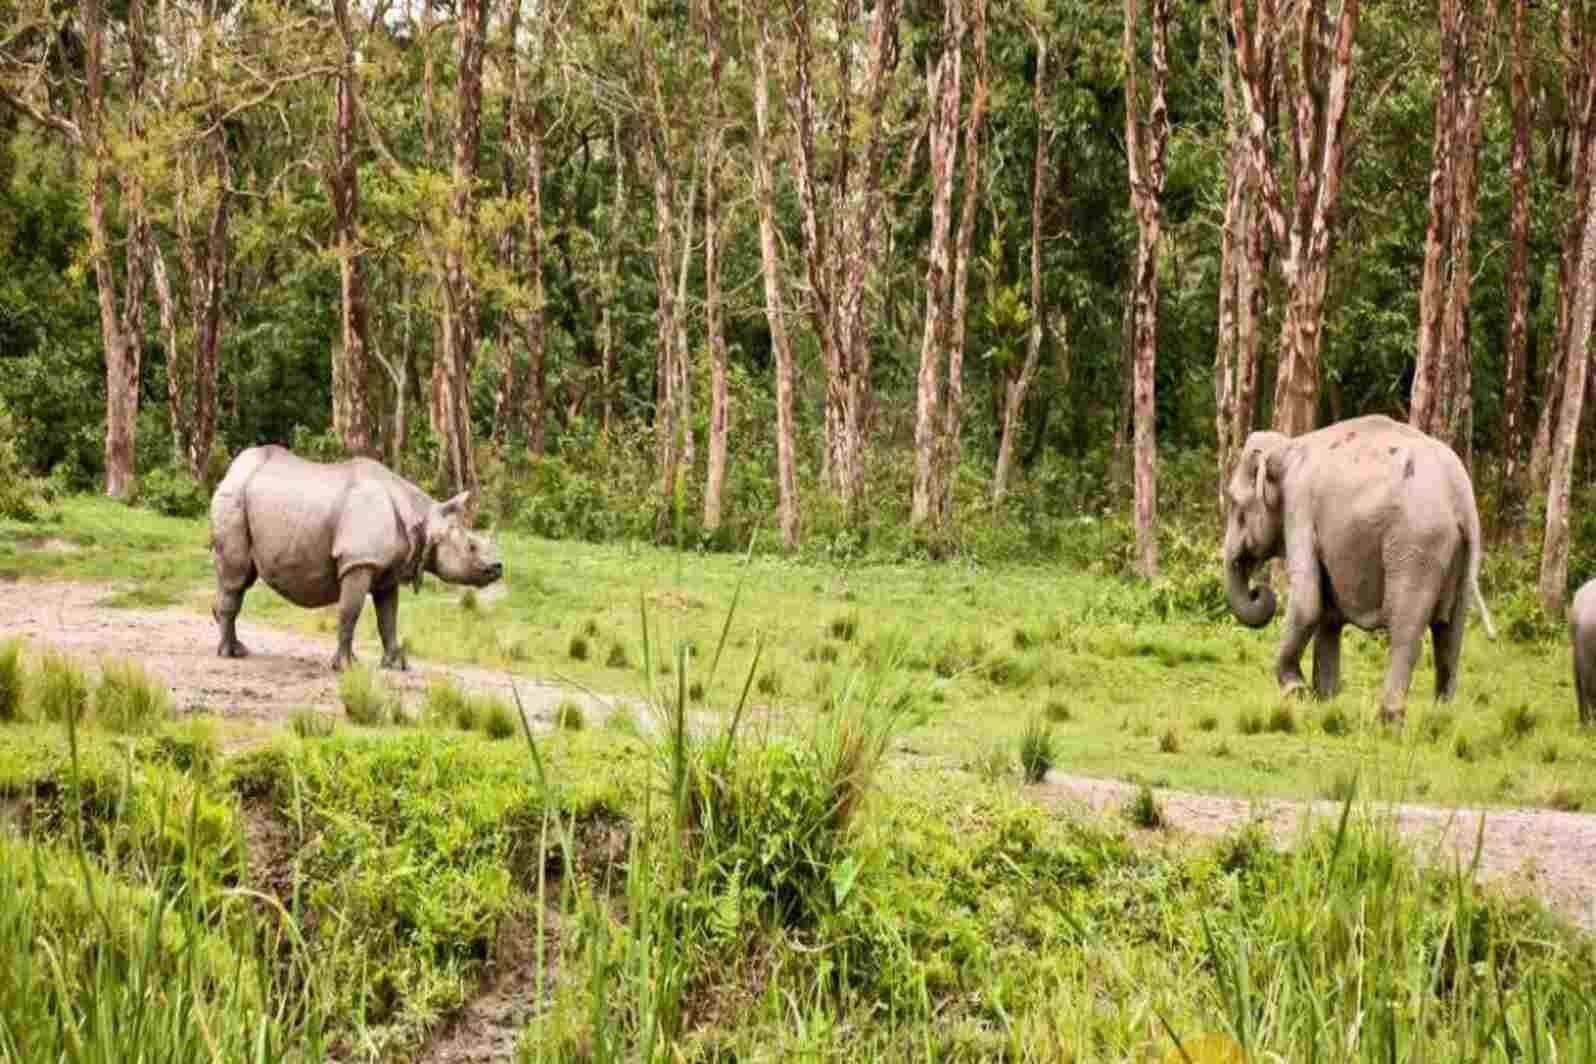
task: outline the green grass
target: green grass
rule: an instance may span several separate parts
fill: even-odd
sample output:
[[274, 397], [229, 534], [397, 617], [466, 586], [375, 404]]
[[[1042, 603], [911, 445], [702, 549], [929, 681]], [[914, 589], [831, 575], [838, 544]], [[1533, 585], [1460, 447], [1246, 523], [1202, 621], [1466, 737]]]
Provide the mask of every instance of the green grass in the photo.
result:
[[26, 695], [26, 670], [22, 659], [23, 641], [19, 638], [0, 640], [0, 723], [15, 721], [24, 711]]
[[106, 660], [102, 663], [100, 679], [93, 696], [95, 720], [109, 730], [124, 733], [145, 733], [173, 716], [174, 710], [170, 695], [164, 685], [149, 675], [138, 662]]
[[338, 688], [339, 699], [349, 720], [358, 725], [369, 727], [389, 722], [399, 710], [396, 696], [377, 672], [368, 666], [352, 665], [346, 667], [339, 679]]
[[[1279, 703], [1271, 668], [1281, 622], [1255, 633], [1234, 623], [1189, 621], [1134, 584], [1055, 566], [874, 564], [851, 567], [844, 592], [825, 566], [770, 557], [676, 551], [632, 544], [593, 545], [502, 534], [499, 545], [510, 566], [502, 596], [478, 595], [474, 611], [461, 608], [461, 593], [429, 578], [422, 593], [403, 592], [399, 623], [413, 661], [464, 663], [531, 676], [557, 676], [606, 695], [636, 691], [638, 596], [653, 596], [652, 617], [662, 639], [694, 642], [708, 657], [739, 585], [738, 617], [714, 676], [696, 667], [690, 682], [702, 684], [702, 706], [712, 709], [735, 702], [758, 635], [763, 636], [760, 669], [778, 683], [783, 707], [800, 717], [829, 698], [828, 670], [846, 669], [884, 641], [901, 640], [907, 651], [893, 669], [922, 687], [935, 711], [914, 745], [927, 759], [965, 760], [975, 745], [1017, 741], [1027, 720], [1055, 700], [1069, 708], [1069, 726], [1057, 729], [1058, 763], [1083, 776], [1164, 778], [1174, 788], [1254, 796], [1312, 798], [1336, 772], [1357, 773], [1383, 798], [1416, 797], [1422, 783], [1425, 801], [1495, 805], [1519, 803], [1563, 787], [1578, 789], [1596, 772], [1596, 751], [1578, 727], [1562, 632], [1547, 642], [1488, 641], [1473, 627], [1466, 638], [1458, 700], [1441, 709], [1446, 736], [1431, 740], [1433, 668], [1427, 646], [1414, 675], [1405, 726], [1379, 725], [1377, 707], [1387, 655], [1385, 640], [1348, 628], [1343, 644], [1343, 694], [1324, 707], [1307, 700], [1294, 706], [1295, 732], [1269, 729]], [[203, 611], [213, 593], [204, 522], [164, 518], [96, 498], [64, 499], [59, 523], [47, 526], [0, 523], [0, 575], [97, 581], [121, 588], [155, 588]], [[246, 601], [244, 617], [330, 636], [331, 612], [299, 610], [257, 584]], [[1522, 703], [1536, 718], [1531, 736], [1505, 743], [1503, 713]], [[362, 655], [376, 654], [375, 619], [367, 609], [356, 639]], [[1172, 726], [1188, 737], [1178, 755], [1163, 754], [1154, 740]], [[1503, 797], [1495, 784], [1508, 769], [1522, 774], [1518, 795]], [[1226, 746], [1193, 738], [1212, 717]], [[585, 659], [572, 658], [573, 622], [590, 650]], [[38, 548], [43, 537], [75, 545], [75, 553]], [[1469, 762], [1455, 756], [1456, 735], [1467, 735]], [[1548, 741], [1561, 749], [1552, 763], [1538, 755]]]

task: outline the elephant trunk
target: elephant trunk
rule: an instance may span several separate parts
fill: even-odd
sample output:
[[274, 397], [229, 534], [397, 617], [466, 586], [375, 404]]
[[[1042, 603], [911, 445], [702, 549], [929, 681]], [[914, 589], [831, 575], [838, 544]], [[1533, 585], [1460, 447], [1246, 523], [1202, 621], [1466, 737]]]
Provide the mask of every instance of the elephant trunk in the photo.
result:
[[1250, 576], [1255, 563], [1238, 552], [1226, 551], [1226, 590], [1230, 608], [1240, 622], [1248, 627], [1259, 628], [1269, 624], [1276, 610], [1276, 598], [1273, 591], [1266, 585], [1254, 588], [1250, 584]]

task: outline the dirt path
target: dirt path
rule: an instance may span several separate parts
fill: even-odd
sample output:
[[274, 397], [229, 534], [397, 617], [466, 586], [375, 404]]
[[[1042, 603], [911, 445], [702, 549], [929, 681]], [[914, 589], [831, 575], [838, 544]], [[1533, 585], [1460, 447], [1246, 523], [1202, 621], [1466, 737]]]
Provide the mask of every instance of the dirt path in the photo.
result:
[[[1587, 930], [1596, 930], [1596, 815], [1536, 809], [1450, 809], [1420, 804], [1369, 804], [1367, 812], [1391, 822], [1424, 859], [1450, 867], [1457, 860], [1467, 867], [1479, 842], [1481, 878], [1506, 888], [1531, 891], [1557, 912]], [[1282, 845], [1297, 839], [1305, 818], [1336, 819], [1342, 811], [1339, 802], [1271, 799], [1253, 800], [1160, 789], [1155, 795], [1171, 828], [1202, 837], [1217, 837], [1256, 820]], [[1027, 792], [1050, 808], [1083, 808], [1114, 816], [1140, 788], [1120, 781], [1050, 772], [1043, 783]]]
[[[335, 642], [333, 637], [309, 635], [239, 619], [237, 631], [252, 655], [244, 659], [223, 659], [216, 656], [217, 628], [210, 616], [184, 608], [144, 609], [109, 608], [99, 605], [114, 589], [84, 584], [0, 583], [0, 636], [24, 634], [93, 665], [104, 655], [135, 659], [168, 686], [180, 711], [209, 711], [227, 718], [274, 724], [305, 707], [332, 714], [338, 711], [337, 676], [328, 668]], [[465, 666], [446, 667], [414, 662], [409, 671], [383, 673], [412, 713], [419, 707], [427, 684], [434, 676], [450, 676], [469, 690], [511, 698], [510, 682], [504, 673]], [[608, 711], [607, 700], [556, 684], [517, 676], [515, 686], [531, 720], [548, 726], [558, 705], [568, 698], [601, 715]], [[355, 651], [361, 661], [380, 661], [380, 645], [356, 638]]]

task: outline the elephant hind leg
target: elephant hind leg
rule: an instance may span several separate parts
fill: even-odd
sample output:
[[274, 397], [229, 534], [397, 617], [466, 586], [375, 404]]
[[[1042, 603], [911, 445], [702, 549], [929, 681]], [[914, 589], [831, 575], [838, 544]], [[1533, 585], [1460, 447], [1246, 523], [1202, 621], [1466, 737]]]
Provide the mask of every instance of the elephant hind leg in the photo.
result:
[[1391, 649], [1391, 655], [1382, 695], [1381, 718], [1387, 721], [1397, 721], [1403, 718], [1413, 670], [1421, 652], [1424, 633], [1432, 620], [1439, 589], [1432, 584], [1426, 588], [1413, 580], [1387, 585], [1388, 621]]
[[1580, 723], [1585, 726], [1596, 724], [1596, 634], [1576, 628], [1573, 634], [1573, 656], [1575, 687]]
[[1453, 620], [1432, 622], [1431, 629], [1435, 661], [1435, 697], [1438, 702], [1450, 701], [1455, 695], [1459, 676], [1459, 664], [1465, 628], [1464, 608], [1459, 604], [1454, 607]]
[[1339, 694], [1341, 689], [1341, 638], [1344, 625], [1339, 621], [1327, 620], [1322, 620], [1315, 633], [1313, 668], [1314, 689], [1317, 697], [1327, 699]]

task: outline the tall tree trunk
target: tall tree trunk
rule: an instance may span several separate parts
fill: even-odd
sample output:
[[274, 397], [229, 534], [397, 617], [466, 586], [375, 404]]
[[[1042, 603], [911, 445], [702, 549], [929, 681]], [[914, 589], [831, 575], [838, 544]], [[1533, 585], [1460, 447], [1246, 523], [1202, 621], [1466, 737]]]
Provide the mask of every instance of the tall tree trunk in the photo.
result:
[[[83, 0], [81, 14], [85, 36], [86, 90], [79, 126], [91, 162], [88, 202], [90, 256], [95, 275], [102, 340], [105, 348], [107, 396], [105, 445], [106, 495], [122, 500], [131, 497], [136, 484], [135, 441], [141, 363], [146, 259], [150, 241], [139, 155], [144, 149], [145, 22], [143, 0], [131, 0], [126, 12], [129, 71], [126, 105], [126, 146], [136, 157], [112, 160], [120, 154], [107, 129], [108, 96], [104, 71], [105, 28], [99, 0]], [[107, 181], [114, 168], [121, 185], [120, 209], [126, 226], [124, 280], [119, 293], [111, 252], [113, 237], [107, 214]]]
[[1596, 61], [1596, 33], [1586, 33], [1582, 20], [1571, 13], [1572, 0], [1565, 0], [1562, 10], [1563, 48], [1566, 59], [1564, 82], [1568, 117], [1564, 133], [1573, 147], [1570, 165], [1571, 211], [1566, 225], [1560, 255], [1556, 328], [1544, 384], [1544, 401], [1539, 415], [1529, 469], [1530, 491], [1537, 491], [1546, 483], [1552, 455], [1555, 426], [1561, 423], [1559, 408], [1564, 395], [1578, 263], [1585, 229], [1588, 187], [1591, 183], [1591, 147], [1583, 132], [1595, 81], [1586, 73]]
[[705, 0], [704, 17], [711, 83], [711, 126], [707, 151], [705, 181], [705, 247], [704, 251], [706, 327], [711, 364], [711, 402], [703, 517], [703, 530], [712, 533], [720, 528], [727, 450], [728, 412], [727, 352], [721, 306], [720, 247], [721, 238], [720, 173], [725, 121], [721, 84], [722, 64], [719, 0]]
[[[340, 342], [332, 358], [333, 429], [348, 454], [368, 455], [374, 452], [370, 431], [369, 403], [367, 394], [369, 333], [369, 312], [359, 233], [360, 198], [355, 136], [355, 50], [345, 46], [335, 88], [333, 155], [326, 179], [331, 196], [340, 273], [341, 318]], [[335, 17], [347, 26], [347, 0], [335, 0]]]
[[1453, 245], [1451, 231], [1457, 199], [1456, 180], [1458, 153], [1455, 143], [1459, 125], [1454, 115], [1460, 92], [1458, 70], [1465, 48], [1466, 29], [1465, 0], [1439, 0], [1440, 72], [1436, 90], [1431, 174], [1429, 185], [1429, 214], [1421, 279], [1416, 361], [1408, 423], [1423, 432], [1440, 437], [1444, 418], [1442, 399], [1447, 385], [1443, 339], [1449, 290], [1446, 281], [1448, 258]]
[[1049, 153], [1058, 131], [1044, 131], [1042, 102], [1047, 66], [1047, 36], [1039, 25], [1032, 25], [1037, 57], [1032, 94], [1032, 113], [1036, 126], [1036, 139], [1032, 163], [1030, 238], [1030, 317], [1026, 354], [1022, 363], [1011, 364], [1004, 370], [1001, 412], [1001, 434], [993, 476], [992, 501], [998, 504], [1005, 494], [1026, 397], [1039, 365], [1043, 336], [1043, 314], [1041, 276], [1042, 199]]
[[1249, 181], [1245, 123], [1238, 117], [1229, 51], [1221, 47], [1220, 61], [1224, 111], [1229, 128], [1230, 145], [1227, 166], [1227, 191], [1220, 234], [1220, 254], [1214, 382], [1217, 449], [1217, 501], [1221, 521], [1228, 511], [1227, 484], [1247, 431], [1240, 421], [1238, 409], [1242, 367], [1238, 309], [1246, 252], [1245, 239]]
[[1528, 254], [1530, 214], [1530, 135], [1532, 102], [1528, 89], [1524, 37], [1528, 0], [1513, 0], [1511, 103], [1513, 134], [1511, 165], [1512, 207], [1510, 225], [1510, 256], [1506, 283], [1509, 312], [1504, 403], [1503, 454], [1504, 458], [1503, 495], [1504, 511], [1510, 511], [1525, 495], [1523, 457], [1528, 335]]
[[1332, 238], [1344, 166], [1346, 116], [1353, 83], [1353, 44], [1359, 19], [1359, 0], [1343, 0], [1329, 57], [1325, 53], [1320, 32], [1328, 17], [1324, 0], [1301, 0], [1296, 7], [1295, 30], [1297, 64], [1292, 112], [1291, 147], [1294, 166], [1294, 201], [1289, 216], [1285, 208], [1279, 178], [1270, 156], [1269, 95], [1265, 87], [1269, 72], [1261, 51], [1279, 42], [1276, 0], [1258, 0], [1256, 25], [1248, 18], [1245, 0], [1231, 0], [1231, 28], [1235, 37], [1240, 82], [1247, 111], [1249, 156], [1262, 206], [1277, 248], [1283, 249], [1279, 267], [1287, 301], [1281, 330], [1274, 402], [1274, 427], [1290, 436], [1310, 430], [1315, 422], [1320, 378], [1321, 329]]
[[771, 168], [768, 105], [768, 52], [770, 48], [769, 20], [764, 0], [753, 0], [759, 7], [754, 47], [754, 101], [756, 122], [753, 149], [754, 192], [759, 218], [761, 257], [767, 317], [776, 358], [778, 517], [783, 548], [790, 551], [798, 548], [800, 537], [798, 498], [796, 485], [793, 398], [793, 353], [786, 325], [782, 267], [779, 256], [774, 211], [774, 184]]
[[950, 325], [948, 333], [948, 364], [943, 427], [937, 475], [938, 527], [947, 528], [951, 525], [954, 487], [962, 459], [963, 361], [967, 334], [969, 269], [977, 208], [982, 199], [980, 184], [980, 146], [988, 100], [988, 77], [986, 0], [971, 0], [971, 31], [976, 67], [970, 109], [966, 120], [959, 228], [956, 236]]
[[963, 42], [966, 31], [962, 0], [945, 0], [941, 54], [927, 78], [929, 125], [928, 135], [931, 193], [931, 226], [927, 249], [925, 313], [917, 383], [917, 397], [914, 433], [915, 468], [911, 504], [911, 525], [936, 527], [938, 486], [937, 475], [939, 412], [942, 399], [941, 370], [948, 343], [949, 238], [955, 162], [957, 154]]
[[527, 384], [524, 419], [528, 452], [535, 457], [545, 454], [547, 413], [546, 301], [542, 224], [542, 178], [545, 135], [541, 101], [534, 101], [529, 108], [526, 121], [526, 155], [527, 159], [525, 239], [527, 250], [526, 273], [529, 291], [525, 328], [528, 357]]
[[[187, 265], [190, 281], [194, 350], [190, 378], [192, 385], [192, 416], [188, 461], [190, 474], [197, 483], [208, 486], [211, 453], [216, 431], [219, 351], [229, 252], [229, 213], [232, 171], [220, 116], [215, 116], [209, 142], [209, 160], [217, 183], [205, 238], [203, 260], [185, 232], [183, 246], [190, 259]], [[366, 324], [363, 287], [359, 304], [361, 332]], [[365, 410], [364, 376], [358, 391], [361, 415]], [[367, 453], [370, 447], [364, 430], [365, 418], [361, 416], [363, 450], [355, 453]]]
[[621, 120], [618, 115], [612, 121], [613, 188], [602, 277], [603, 299], [600, 321], [602, 412], [602, 430], [607, 437], [611, 430], [619, 375], [618, 360], [618, 343], [615, 307], [619, 291], [618, 282], [624, 225], [622, 216], [625, 205], [625, 159], [622, 140]]
[[179, 355], [178, 331], [176, 321], [176, 307], [164, 256], [158, 240], [152, 240], [150, 250], [152, 279], [157, 299], [164, 345], [166, 350], [168, 402], [174, 450], [173, 455], [174, 465], [186, 464], [189, 452], [190, 427], [188, 374]]
[[1495, 0], [1488, 0], [1483, 33], [1475, 32], [1476, 52], [1457, 116], [1459, 128], [1455, 139], [1458, 155], [1454, 189], [1456, 199], [1452, 222], [1451, 272], [1445, 333], [1446, 357], [1450, 386], [1445, 436], [1472, 471], [1472, 358], [1470, 348], [1470, 308], [1473, 273], [1471, 242], [1477, 211], [1478, 189], [1478, 162], [1482, 141], [1481, 106], [1487, 88], [1483, 40], [1488, 39], [1495, 27]]
[[[854, 181], [851, 100], [853, 93], [851, 63], [856, 47], [848, 32], [836, 32], [839, 94], [835, 110], [826, 117], [826, 126], [839, 131], [828, 168], [828, 197], [822, 205], [817, 186], [822, 167], [815, 150], [817, 125], [808, 0], [790, 0], [795, 46], [796, 90], [788, 94], [795, 146], [795, 159], [809, 295], [807, 302], [826, 370], [826, 460], [833, 491], [849, 512], [863, 500], [863, 435], [869, 401], [870, 356], [868, 331], [863, 322], [865, 288], [871, 267], [876, 264], [876, 226], [882, 210], [881, 174], [886, 148], [885, 100], [890, 76], [898, 62], [899, 0], [880, 0], [871, 12], [869, 57], [862, 96], [867, 104], [865, 175], [856, 188]], [[857, 0], [841, 0], [834, 20], [839, 28], [850, 27], [858, 12]]]
[[672, 391], [676, 406], [674, 413], [679, 451], [678, 475], [685, 480], [690, 479], [696, 468], [696, 452], [692, 416], [693, 381], [692, 354], [688, 333], [688, 282], [692, 263], [693, 238], [698, 182], [698, 157], [695, 152], [694, 164], [682, 216], [682, 243], [677, 278], [675, 305], [676, 309], [672, 366], [674, 376]]
[[1170, 132], [1165, 90], [1168, 80], [1167, 42], [1170, 13], [1168, 0], [1151, 0], [1151, 57], [1149, 103], [1144, 131], [1138, 89], [1139, 58], [1137, 44], [1138, 0], [1124, 0], [1123, 56], [1126, 67], [1126, 144], [1131, 199], [1139, 228], [1134, 286], [1134, 502], [1138, 573], [1148, 581], [1156, 578], [1159, 571], [1157, 535], [1155, 405], [1155, 383], [1159, 294], [1157, 258], [1161, 236], [1162, 196], [1165, 180], [1165, 153]]
[[478, 488], [470, 414], [470, 380], [479, 327], [478, 303], [469, 251], [475, 244], [475, 185], [481, 129], [482, 68], [486, 41], [486, 0], [461, 0], [458, 21], [459, 66], [451, 174], [450, 225], [444, 237], [445, 328], [440, 401], [443, 417], [441, 478], [450, 492], [469, 491], [472, 495], [472, 513]]
[[[1575, 447], [1577, 443], [1589, 364], [1593, 314], [1596, 310], [1596, 182], [1590, 182], [1587, 189], [1583, 238], [1575, 272], [1565, 384], [1550, 472], [1539, 586], [1543, 609], [1552, 616], [1559, 616], [1566, 590], [1569, 546], [1569, 505]], [[1587, 152], [1594, 137], [1588, 114], [1583, 129]]]

